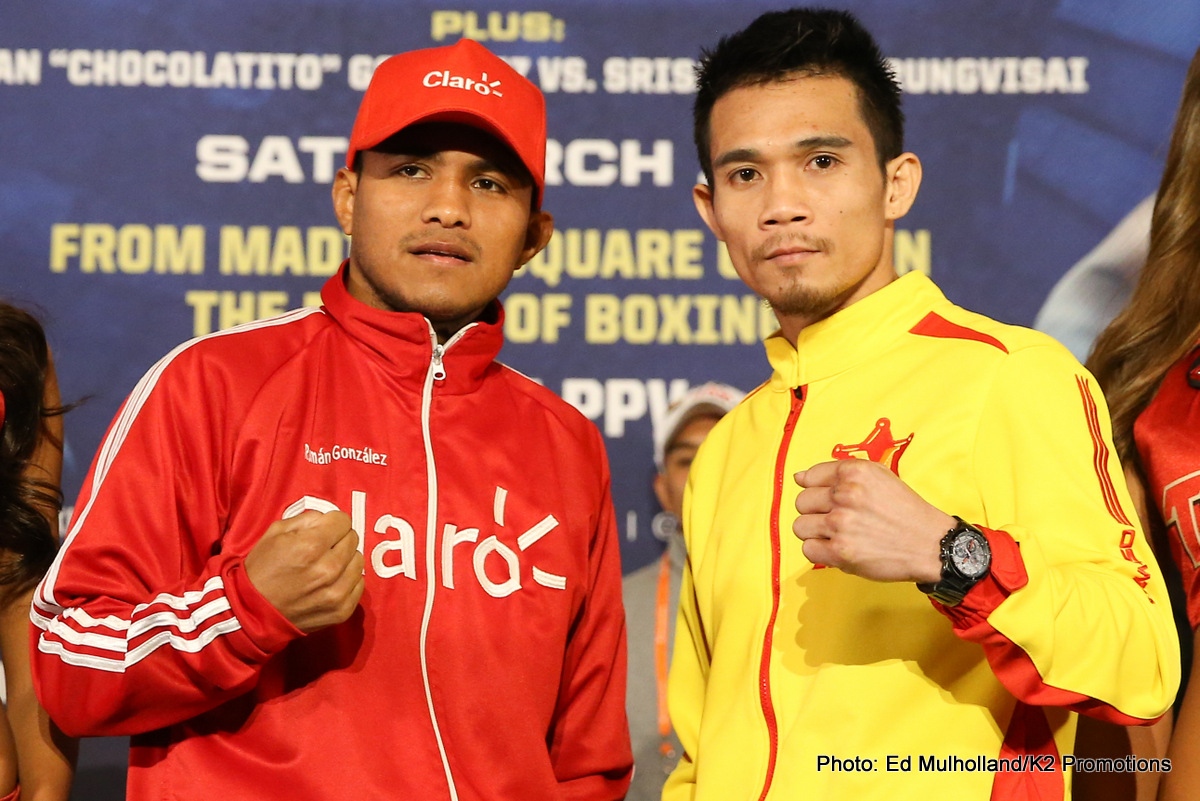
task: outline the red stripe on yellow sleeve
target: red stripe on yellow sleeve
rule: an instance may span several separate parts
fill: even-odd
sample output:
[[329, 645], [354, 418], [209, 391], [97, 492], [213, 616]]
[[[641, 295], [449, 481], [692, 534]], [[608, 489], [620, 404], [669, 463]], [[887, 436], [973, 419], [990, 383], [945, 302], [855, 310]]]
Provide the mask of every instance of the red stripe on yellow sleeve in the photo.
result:
[[1098, 407], [1089, 389], [1087, 380], [1081, 376], [1076, 376], [1077, 386], [1080, 393], [1093, 445], [1093, 465], [1099, 482], [1106, 507], [1115, 520], [1124, 526], [1131, 526], [1130, 521], [1120, 504], [1116, 491], [1108, 471], [1109, 450], [1100, 428]]

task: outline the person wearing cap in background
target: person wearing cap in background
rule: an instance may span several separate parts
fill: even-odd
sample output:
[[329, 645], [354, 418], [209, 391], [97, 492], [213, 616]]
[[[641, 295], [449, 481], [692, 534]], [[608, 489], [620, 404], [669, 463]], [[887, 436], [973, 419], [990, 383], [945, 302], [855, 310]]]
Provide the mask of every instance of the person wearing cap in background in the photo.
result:
[[78, 735], [133, 734], [127, 798], [230, 799], [620, 799], [626, 793], [632, 764], [624, 706], [626, 660], [618, 549], [603, 441], [593, 424], [546, 389], [494, 360], [503, 342], [499, 296], [514, 271], [547, 244], [553, 219], [541, 209], [545, 139], [544, 99], [536, 88], [480, 45], [466, 39], [452, 46], [405, 53], [381, 63], [365, 93], [333, 191], [334, 212], [351, 242], [349, 259], [322, 290], [323, 304], [183, 343], [152, 368], [124, 403], [86, 480], [67, 542], [34, 599], [35, 669], [39, 695], [63, 730]]
[[677, 762], [680, 748], [667, 713], [666, 682], [685, 553], [680, 523], [683, 507], [683, 496], [690, 465], [704, 439], [721, 418], [738, 404], [745, 394], [731, 386], [713, 381], [693, 388], [672, 404], [654, 428], [655, 493], [663, 510], [654, 517], [651, 531], [666, 544], [661, 558], [628, 574], [622, 582], [629, 644], [629, 677], [626, 708], [629, 717], [636, 769], [627, 799], [634, 801], [659, 800], [664, 781]]

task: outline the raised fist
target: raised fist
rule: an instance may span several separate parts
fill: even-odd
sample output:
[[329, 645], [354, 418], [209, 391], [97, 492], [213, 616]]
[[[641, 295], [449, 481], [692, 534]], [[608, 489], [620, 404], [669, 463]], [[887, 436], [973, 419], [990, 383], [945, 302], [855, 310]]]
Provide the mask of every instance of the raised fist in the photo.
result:
[[245, 559], [246, 573], [255, 588], [296, 627], [308, 633], [345, 621], [355, 611], [364, 589], [363, 558], [358, 549], [358, 536], [351, 527], [350, 517], [341, 511], [324, 512], [304, 511], [297, 516], [273, 522]]
[[930, 505], [893, 473], [880, 464], [856, 459], [823, 462], [794, 475], [800, 488], [795, 506], [800, 515], [793, 524], [793, 533], [803, 541], [803, 553], [812, 562], [838, 568], [848, 573], [877, 581], [909, 581], [933, 583], [941, 577], [940, 540], [956, 523], [954, 518]]

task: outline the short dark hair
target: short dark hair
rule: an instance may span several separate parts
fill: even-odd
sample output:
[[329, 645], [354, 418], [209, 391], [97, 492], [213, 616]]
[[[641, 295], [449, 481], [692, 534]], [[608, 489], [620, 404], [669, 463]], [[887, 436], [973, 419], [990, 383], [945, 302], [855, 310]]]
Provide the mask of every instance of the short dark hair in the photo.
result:
[[901, 91], [876, 42], [856, 18], [848, 12], [824, 9], [795, 8], [762, 14], [742, 31], [721, 38], [714, 48], [704, 50], [697, 73], [697, 93], [694, 104], [694, 137], [701, 166], [707, 179], [712, 184], [711, 137], [711, 113], [716, 101], [730, 90], [806, 76], [840, 76], [852, 81], [858, 90], [859, 110], [872, 136], [881, 168], [903, 152], [903, 115], [900, 102]]

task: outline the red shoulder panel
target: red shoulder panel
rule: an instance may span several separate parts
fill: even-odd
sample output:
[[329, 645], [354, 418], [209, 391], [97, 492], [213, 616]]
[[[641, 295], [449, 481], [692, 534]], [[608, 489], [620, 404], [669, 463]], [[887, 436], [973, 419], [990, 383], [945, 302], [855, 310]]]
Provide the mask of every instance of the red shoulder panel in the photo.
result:
[[950, 322], [934, 312], [930, 312], [910, 330], [910, 333], [925, 336], [978, 341], [995, 347], [1007, 354], [1007, 347], [996, 338], [984, 333]]

